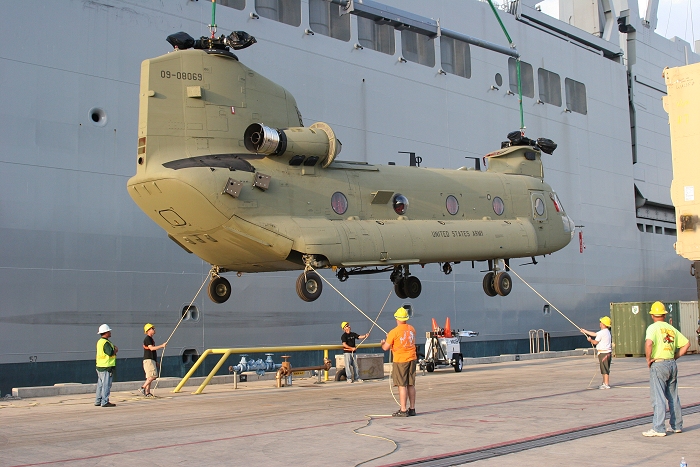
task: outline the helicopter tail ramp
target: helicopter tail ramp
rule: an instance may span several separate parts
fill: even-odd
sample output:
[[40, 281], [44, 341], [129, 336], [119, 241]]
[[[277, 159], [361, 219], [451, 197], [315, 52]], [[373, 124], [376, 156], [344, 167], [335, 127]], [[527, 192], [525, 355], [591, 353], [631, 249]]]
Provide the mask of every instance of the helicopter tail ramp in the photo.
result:
[[663, 106], [669, 117], [672, 152], [673, 180], [671, 186], [671, 197], [676, 210], [677, 238], [675, 249], [678, 254], [692, 261], [700, 261], [700, 227], [699, 223], [700, 207], [700, 164], [698, 164], [700, 116], [700, 63], [686, 66], [665, 69], [663, 74], [669, 94], [663, 98]]

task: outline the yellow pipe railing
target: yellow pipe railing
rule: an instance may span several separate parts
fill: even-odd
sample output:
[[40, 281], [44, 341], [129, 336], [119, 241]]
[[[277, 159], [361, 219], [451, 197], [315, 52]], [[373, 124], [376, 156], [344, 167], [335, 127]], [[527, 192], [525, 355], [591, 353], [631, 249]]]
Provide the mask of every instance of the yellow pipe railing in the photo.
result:
[[[202, 383], [193, 394], [201, 394], [211, 380], [223, 365], [228, 357], [233, 354], [265, 353], [284, 352], [313, 351], [324, 350], [324, 358], [328, 358], [328, 350], [343, 350], [343, 345], [332, 344], [332, 345], [285, 346], [273, 347], [258, 347], [238, 348], [216, 349], [206, 349], [172, 392], [175, 393], [179, 392], [189, 379], [204, 361], [206, 357], [212, 354], [222, 354], [221, 358]], [[381, 343], [371, 344], [364, 343], [357, 348], [372, 348], [381, 347]], [[328, 381], [328, 371], [325, 371], [325, 381]]]

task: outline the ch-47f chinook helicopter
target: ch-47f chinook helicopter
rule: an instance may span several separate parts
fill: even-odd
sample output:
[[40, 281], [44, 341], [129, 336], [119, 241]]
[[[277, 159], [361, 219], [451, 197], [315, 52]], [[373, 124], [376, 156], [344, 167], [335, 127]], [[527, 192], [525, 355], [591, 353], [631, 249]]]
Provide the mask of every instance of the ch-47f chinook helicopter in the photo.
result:
[[249, 46], [256, 40], [241, 31], [225, 37], [195, 39], [182, 32], [167, 37], [176, 50], [141, 63], [137, 172], [128, 182], [128, 191], [135, 202], [175, 243], [213, 265], [208, 295], [214, 302], [223, 303], [231, 296], [231, 284], [221, 273], [302, 270], [295, 287], [301, 300], [315, 301], [322, 293], [322, 281], [315, 269], [332, 267], [341, 282], [356, 274], [389, 272], [397, 297], [416, 298], [421, 292], [421, 281], [409, 272], [410, 266], [440, 263], [445, 274], [452, 272], [451, 264], [466, 261], [488, 261], [489, 267], [482, 284], [488, 296], [507, 295], [513, 286], [507, 267], [509, 259], [550, 254], [569, 244], [575, 228], [549, 184], [544, 182], [541, 152], [551, 153], [557, 146], [548, 139], [529, 140], [516, 130], [499, 150], [486, 155], [488, 170], [454, 170], [375, 165], [337, 160], [341, 145], [330, 126], [320, 122], [304, 128], [295, 100], [288, 91], [243, 65], [231, 51]]

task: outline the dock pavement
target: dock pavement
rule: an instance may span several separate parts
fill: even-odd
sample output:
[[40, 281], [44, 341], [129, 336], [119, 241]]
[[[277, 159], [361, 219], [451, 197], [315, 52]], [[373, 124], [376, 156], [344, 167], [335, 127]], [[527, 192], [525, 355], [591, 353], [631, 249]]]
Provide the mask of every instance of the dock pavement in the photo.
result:
[[492, 466], [678, 466], [683, 456], [689, 466], [700, 466], [700, 355], [688, 355], [679, 360], [679, 392], [684, 411], [683, 433], [645, 439], [641, 433], [651, 427], [648, 371], [644, 358], [614, 358], [611, 369], [611, 389], [597, 389], [601, 382], [597, 360], [591, 355], [467, 365], [460, 374], [448, 367], [417, 376], [417, 416], [405, 418], [389, 417], [397, 408], [397, 394], [387, 378], [356, 383], [329, 381], [318, 385], [315, 378], [295, 379], [291, 386], [276, 388], [273, 380], [251, 378], [234, 390], [232, 383], [209, 385], [203, 394], [192, 395], [197, 386], [186, 386], [181, 393], [171, 393], [172, 388], [159, 388], [155, 399], [143, 399], [134, 389], [113, 391], [111, 399], [117, 407], [94, 407], [94, 393], [0, 399], [0, 467], [49, 465], [64, 466], [202, 465], [211, 466], [445, 466], [449, 465]]

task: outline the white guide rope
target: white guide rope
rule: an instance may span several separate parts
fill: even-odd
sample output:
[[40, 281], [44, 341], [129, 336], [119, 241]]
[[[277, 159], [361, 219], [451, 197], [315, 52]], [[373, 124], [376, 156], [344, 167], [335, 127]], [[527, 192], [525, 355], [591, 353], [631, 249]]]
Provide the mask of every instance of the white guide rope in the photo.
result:
[[[211, 275], [211, 270], [205, 278], [197, 293], [195, 295], [190, 304], [186, 310], [189, 310], [193, 304], [199, 294]], [[155, 383], [153, 390], [157, 389], [158, 383], [161, 375], [162, 369], [162, 365], [165, 352], [165, 347], [163, 347], [161, 355], [161, 360], [158, 371], [158, 378]], [[165, 342], [166, 346], [185, 317], [186, 313], [182, 313], [182, 315], [180, 319], [168, 338]]]

